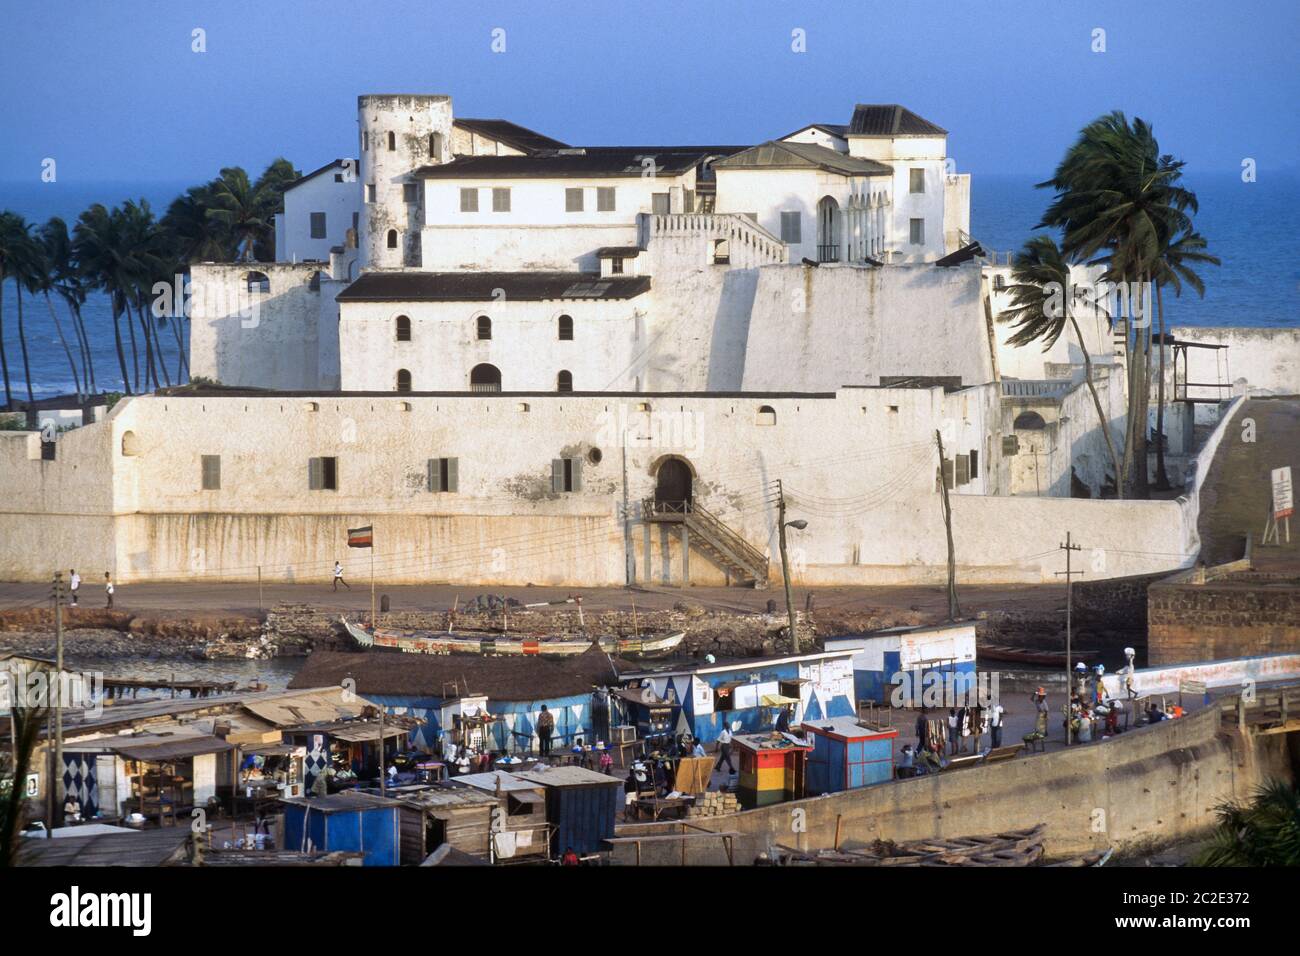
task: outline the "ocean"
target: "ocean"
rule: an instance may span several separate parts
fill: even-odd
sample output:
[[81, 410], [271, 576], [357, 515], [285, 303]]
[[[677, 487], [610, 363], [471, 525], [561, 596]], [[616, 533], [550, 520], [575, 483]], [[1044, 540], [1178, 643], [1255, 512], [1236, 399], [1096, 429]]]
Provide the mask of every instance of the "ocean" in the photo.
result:
[[[1201, 201], [1195, 224], [1223, 265], [1200, 270], [1207, 289], [1203, 299], [1190, 292], [1165, 301], [1167, 320], [1175, 326], [1300, 326], [1300, 233], [1290, 220], [1300, 206], [1300, 175], [1264, 175], [1256, 183], [1244, 183], [1236, 176], [1192, 174], [1185, 180]], [[158, 216], [191, 183], [155, 183], [41, 184], [0, 183], [0, 209], [13, 210], [37, 224], [56, 214], [72, 225], [82, 210], [96, 201], [110, 206], [129, 198], [147, 199]], [[1033, 176], [973, 175], [972, 184], [971, 234], [1000, 257], [1020, 247], [1030, 235], [1049, 199], [1049, 191], [1035, 189]], [[34, 391], [38, 397], [73, 391], [71, 375], [44, 301], [26, 297], [24, 306]], [[107, 297], [93, 294], [83, 308], [99, 387], [109, 391], [122, 388]], [[5, 346], [15, 398], [25, 398], [13, 284], [7, 282], [3, 298]], [[158, 337], [169, 372], [175, 382], [179, 364], [173, 330], [166, 328]], [[68, 318], [65, 305], [55, 300], [61, 318]], [[65, 334], [70, 334], [70, 319], [64, 322]]]

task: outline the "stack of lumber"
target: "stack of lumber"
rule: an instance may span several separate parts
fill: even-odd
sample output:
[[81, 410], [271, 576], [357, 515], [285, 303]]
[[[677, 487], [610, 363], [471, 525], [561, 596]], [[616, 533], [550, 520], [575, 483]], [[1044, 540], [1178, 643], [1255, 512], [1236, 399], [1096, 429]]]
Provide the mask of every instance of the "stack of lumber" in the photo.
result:
[[695, 803], [688, 811], [688, 817], [719, 816], [737, 812], [741, 809], [736, 795], [732, 793], [708, 792], [697, 796]]

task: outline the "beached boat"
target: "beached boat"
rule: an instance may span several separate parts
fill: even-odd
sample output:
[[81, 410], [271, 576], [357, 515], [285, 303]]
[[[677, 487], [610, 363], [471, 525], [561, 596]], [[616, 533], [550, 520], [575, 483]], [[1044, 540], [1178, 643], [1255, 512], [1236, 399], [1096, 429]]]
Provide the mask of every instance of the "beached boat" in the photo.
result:
[[[581, 654], [591, 647], [594, 639], [579, 634], [565, 635], [537, 635], [491, 631], [462, 631], [456, 632], [386, 628], [371, 628], [349, 621], [344, 617], [341, 622], [360, 647], [391, 649], [409, 653], [446, 654], [460, 653], [514, 656], [567, 656]], [[678, 647], [684, 638], [684, 631], [635, 637], [603, 636], [597, 639], [602, 649], [615, 657], [649, 658], [664, 655]]]

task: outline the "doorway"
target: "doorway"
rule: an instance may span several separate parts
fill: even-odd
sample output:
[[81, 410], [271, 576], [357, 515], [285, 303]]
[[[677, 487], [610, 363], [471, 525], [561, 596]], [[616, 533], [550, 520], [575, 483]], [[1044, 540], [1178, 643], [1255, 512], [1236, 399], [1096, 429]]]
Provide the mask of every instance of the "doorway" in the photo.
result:
[[655, 502], [667, 510], [688, 510], [693, 496], [693, 477], [691, 467], [681, 458], [668, 457], [660, 465], [656, 474]]

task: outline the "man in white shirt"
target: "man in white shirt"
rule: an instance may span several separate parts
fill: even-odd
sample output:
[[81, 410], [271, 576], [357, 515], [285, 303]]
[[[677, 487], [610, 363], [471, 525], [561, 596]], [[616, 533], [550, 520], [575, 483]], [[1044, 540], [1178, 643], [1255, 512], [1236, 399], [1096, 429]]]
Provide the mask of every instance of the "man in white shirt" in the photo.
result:
[[70, 598], [70, 607], [78, 607], [78, 594], [81, 581], [80, 575], [73, 569], [71, 569], [69, 582]]
[[716, 772], [725, 761], [728, 768], [728, 772], [732, 774], [736, 772], [731, 756], [732, 736], [728, 726], [724, 724], [717, 738], [719, 746], [719, 756], [714, 768]]
[[1002, 746], [1002, 737], [1004, 708], [999, 704], [995, 704], [987, 709], [988, 721], [991, 733], [992, 741], [992, 747], [995, 749]]
[[336, 560], [333, 571], [333, 591], [336, 591], [341, 582], [346, 588], [350, 590], [350, 585], [344, 579], [344, 575], [343, 568], [340, 562]]

